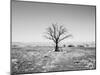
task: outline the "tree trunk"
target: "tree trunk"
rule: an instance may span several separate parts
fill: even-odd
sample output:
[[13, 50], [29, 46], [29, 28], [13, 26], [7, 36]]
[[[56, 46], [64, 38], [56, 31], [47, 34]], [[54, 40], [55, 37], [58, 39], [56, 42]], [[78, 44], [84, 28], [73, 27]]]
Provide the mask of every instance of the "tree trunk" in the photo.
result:
[[55, 51], [59, 51], [58, 42], [56, 42]]

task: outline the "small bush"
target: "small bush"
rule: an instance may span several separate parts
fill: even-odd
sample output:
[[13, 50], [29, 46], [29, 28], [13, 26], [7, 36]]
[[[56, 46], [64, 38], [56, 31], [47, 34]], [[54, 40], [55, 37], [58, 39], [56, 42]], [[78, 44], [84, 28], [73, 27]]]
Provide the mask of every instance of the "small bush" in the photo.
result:
[[73, 45], [68, 45], [68, 47], [76, 47]]
[[76, 47], [84, 47], [84, 45], [79, 45]]

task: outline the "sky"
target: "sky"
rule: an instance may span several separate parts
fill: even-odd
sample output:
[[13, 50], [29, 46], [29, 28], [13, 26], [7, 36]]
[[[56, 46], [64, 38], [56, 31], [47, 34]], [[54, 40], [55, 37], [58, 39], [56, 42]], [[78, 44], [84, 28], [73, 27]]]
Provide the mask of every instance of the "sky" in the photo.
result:
[[13, 1], [12, 4], [12, 14], [11, 16], [12, 20], [11, 25], [12, 23], [12, 41], [15, 42], [52, 42], [50, 41], [44, 37], [46, 30], [46, 28], [52, 25], [52, 23], [56, 23], [63, 26], [68, 29], [69, 33], [70, 34], [74, 35], [72, 36], [74, 37], [63, 40], [65, 42], [69, 41], [70, 42], [90, 42], [95, 41], [95, 6], [86, 6], [80, 5], [60, 4], [43, 3], [31, 2], [27, 2], [21, 1], [23, 2], [17, 1]]

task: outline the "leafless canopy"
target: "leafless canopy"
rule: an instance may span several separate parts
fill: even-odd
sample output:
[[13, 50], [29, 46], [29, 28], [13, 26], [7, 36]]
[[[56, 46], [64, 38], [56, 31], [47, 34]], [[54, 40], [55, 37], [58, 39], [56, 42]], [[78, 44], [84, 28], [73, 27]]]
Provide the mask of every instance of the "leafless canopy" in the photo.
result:
[[68, 33], [67, 29], [63, 26], [61, 26], [63, 25], [59, 26], [56, 24], [52, 24], [52, 27], [48, 27], [47, 30], [46, 34], [48, 35], [45, 35], [46, 38], [50, 40], [53, 40], [54, 42], [58, 41], [58, 43], [63, 40], [73, 35], [69, 34], [66, 33]]
[[58, 43], [63, 40], [73, 35], [69, 34], [68, 33], [68, 32], [66, 28], [61, 25], [61, 26], [56, 25], [58, 24], [52, 24], [52, 26], [47, 28], [47, 31], [45, 37], [50, 40], [54, 40], [53, 41], [56, 45], [55, 49], [57, 52], [58, 48]]

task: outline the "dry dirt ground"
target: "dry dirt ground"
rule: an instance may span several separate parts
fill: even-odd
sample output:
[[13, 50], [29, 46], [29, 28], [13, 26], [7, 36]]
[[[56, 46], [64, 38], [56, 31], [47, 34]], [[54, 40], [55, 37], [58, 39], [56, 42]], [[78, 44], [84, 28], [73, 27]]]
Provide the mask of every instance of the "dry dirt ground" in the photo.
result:
[[95, 69], [96, 67], [95, 63], [96, 65], [95, 49], [94, 47], [84, 48], [80, 48], [74, 47], [70, 48], [66, 47], [67, 48], [62, 48], [60, 52], [54, 52], [52, 47], [40, 47], [28, 48], [24, 47], [26, 48], [12, 48], [11, 53], [11, 71], [12, 75], [18, 74], [31, 73], [35, 73], [48, 72], [63, 71], [79, 70], [88, 70]]

